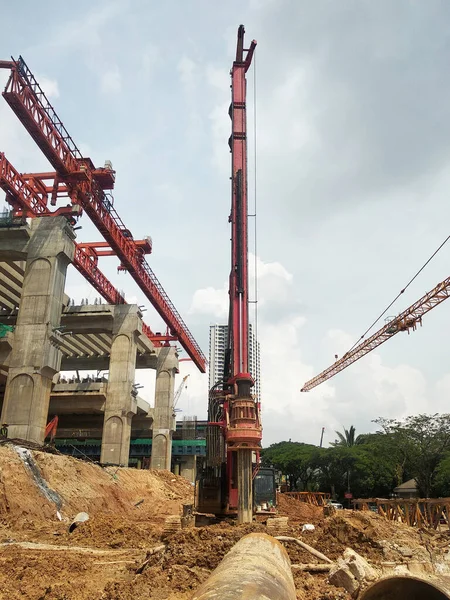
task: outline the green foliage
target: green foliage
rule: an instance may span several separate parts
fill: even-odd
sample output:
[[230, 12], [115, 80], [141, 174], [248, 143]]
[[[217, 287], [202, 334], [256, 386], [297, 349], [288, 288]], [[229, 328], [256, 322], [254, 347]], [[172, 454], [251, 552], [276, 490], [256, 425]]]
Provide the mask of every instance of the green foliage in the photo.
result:
[[263, 464], [273, 466], [287, 476], [292, 489], [307, 489], [328, 492], [341, 498], [349, 488], [354, 497], [389, 497], [396, 486], [411, 478], [416, 478], [420, 494], [424, 497], [450, 496], [450, 414], [442, 414], [409, 416], [402, 421], [379, 418], [375, 422], [381, 428], [376, 433], [357, 435], [353, 425], [341, 432], [337, 432], [338, 439], [327, 449], [296, 442], [279, 442], [262, 451]]
[[331, 442], [331, 446], [337, 446], [352, 447], [359, 444], [363, 443], [363, 436], [359, 435], [356, 437], [355, 435], [356, 431], [354, 426], [352, 424], [348, 430], [344, 428], [344, 434], [338, 431], [335, 431], [339, 439], [332, 443]]
[[433, 488], [433, 495], [437, 497], [450, 497], [450, 453], [447, 453], [441, 461], [436, 469]]
[[262, 463], [267, 466], [272, 466], [282, 472], [289, 480], [293, 489], [297, 489], [297, 481], [301, 483], [303, 489], [308, 489], [308, 485], [312, 481], [314, 473], [311, 458], [316, 446], [295, 442], [281, 442], [272, 445], [268, 448], [263, 450], [261, 454]]
[[379, 418], [375, 422], [381, 426], [381, 431], [393, 439], [399, 457], [405, 466], [416, 480], [419, 492], [422, 497], [432, 497], [438, 468], [443, 458], [450, 449], [450, 414], [438, 414], [430, 415], [423, 414], [415, 416], [411, 416], [402, 421]]
[[321, 449], [315, 452], [314, 461], [314, 465], [317, 470], [317, 477], [319, 485], [321, 491], [330, 492], [333, 496], [337, 495], [341, 497], [348, 486], [349, 473], [355, 464], [355, 459], [350, 448], [344, 447], [333, 447], [335, 448]]
[[351, 474], [351, 489], [355, 497], [389, 497], [393, 489], [397, 484], [396, 476], [397, 468], [397, 461], [395, 453], [392, 450], [390, 440], [373, 434], [365, 436], [364, 442], [355, 446], [351, 449], [356, 461]]

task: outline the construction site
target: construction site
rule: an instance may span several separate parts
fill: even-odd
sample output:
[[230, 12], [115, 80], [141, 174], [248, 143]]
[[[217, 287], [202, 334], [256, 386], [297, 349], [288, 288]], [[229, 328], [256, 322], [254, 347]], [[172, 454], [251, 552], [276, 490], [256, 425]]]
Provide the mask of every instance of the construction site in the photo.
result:
[[[177, 422], [177, 404], [188, 376], [175, 384], [180, 368], [180, 348], [202, 374], [209, 368], [204, 353], [146, 259], [152, 252], [152, 238], [136, 239], [120, 214], [124, 205], [113, 197], [116, 174], [110, 160], [99, 166], [82, 153], [23, 56], [0, 61], [0, 68], [9, 74], [2, 97], [51, 166], [47, 172], [21, 172], [8, 160], [8, 148], [0, 148], [0, 185], [7, 207], [0, 217], [0, 598], [15, 600], [181, 600], [210, 598], [288, 600], [386, 600], [401, 598], [440, 600], [450, 597], [450, 499], [433, 502], [357, 499], [349, 509], [335, 509], [328, 493], [282, 493], [273, 468], [260, 464], [264, 422], [259, 394], [259, 377], [249, 313], [249, 230], [247, 114], [247, 78], [255, 56], [256, 40], [248, 42], [240, 25], [231, 69], [230, 137], [228, 143], [231, 154], [231, 258], [228, 293], [228, 323], [223, 337], [224, 361], [204, 403], [207, 421], [187, 416]], [[397, 333], [415, 329], [422, 316], [446, 298], [449, 285], [445, 282], [360, 344], [301, 389], [305, 392], [325, 381]], [[101, 270], [101, 257], [116, 257], [119, 271], [126, 272], [163, 321], [166, 331], [153, 331], [138, 304], [130, 303]], [[68, 265], [73, 265], [102, 299], [77, 303], [65, 292]], [[138, 370], [152, 370], [155, 375], [154, 403], [141, 398]], [[81, 240], [80, 224], [89, 220], [98, 234], [97, 240]], [[229, 209], [228, 200], [222, 204], [225, 220]]]

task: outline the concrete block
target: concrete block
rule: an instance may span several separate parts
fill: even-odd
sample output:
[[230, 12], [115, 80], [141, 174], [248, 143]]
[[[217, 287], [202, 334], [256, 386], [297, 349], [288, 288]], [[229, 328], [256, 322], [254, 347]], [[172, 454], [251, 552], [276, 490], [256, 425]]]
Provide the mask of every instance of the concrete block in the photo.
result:
[[288, 517], [269, 517], [267, 520], [267, 533], [270, 535], [278, 535], [286, 533], [288, 530]]
[[434, 573], [433, 564], [431, 563], [416, 561], [411, 561], [407, 563], [408, 569], [412, 575], [419, 577], [424, 577], [430, 575]]
[[351, 572], [358, 581], [375, 581], [379, 576], [376, 570], [361, 556], [352, 549], [347, 547], [343, 554], [345, 563], [347, 564]]
[[413, 551], [411, 548], [403, 546], [399, 546], [401, 547], [398, 547], [398, 551], [403, 557], [410, 558], [413, 556]]
[[360, 587], [358, 582], [343, 559], [339, 558], [335, 566], [331, 570], [328, 579], [329, 583], [335, 586], [344, 588], [352, 597], [356, 597]]

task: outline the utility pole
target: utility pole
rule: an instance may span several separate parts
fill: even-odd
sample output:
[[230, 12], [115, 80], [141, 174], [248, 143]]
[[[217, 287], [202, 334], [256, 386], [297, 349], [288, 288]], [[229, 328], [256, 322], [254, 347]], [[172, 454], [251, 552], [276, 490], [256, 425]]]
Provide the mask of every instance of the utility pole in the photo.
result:
[[320, 442], [320, 448], [322, 448], [323, 440], [324, 433], [325, 429], [325, 427], [322, 427]]

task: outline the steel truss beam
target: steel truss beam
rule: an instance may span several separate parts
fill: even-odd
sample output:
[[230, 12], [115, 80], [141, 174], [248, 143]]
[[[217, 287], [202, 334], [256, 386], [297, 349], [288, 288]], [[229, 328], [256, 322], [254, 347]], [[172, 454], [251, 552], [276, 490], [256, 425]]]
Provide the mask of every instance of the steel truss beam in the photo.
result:
[[19, 57], [18, 61], [0, 63], [0, 67], [11, 68], [11, 74], [4, 91], [3, 96], [54, 168], [60, 180], [66, 185], [69, 196], [73, 204], [78, 204], [88, 215], [111, 248], [120, 259], [123, 267], [127, 270], [167, 325], [170, 335], [175, 336], [202, 373], [206, 371], [206, 358], [162, 286], [145, 259], [141, 248], [136, 245], [129, 231], [123, 223], [109, 198], [104, 194], [104, 189], [111, 189], [114, 185], [114, 172], [112, 168], [96, 169], [91, 160], [83, 157], [73, 140], [23, 59]]

